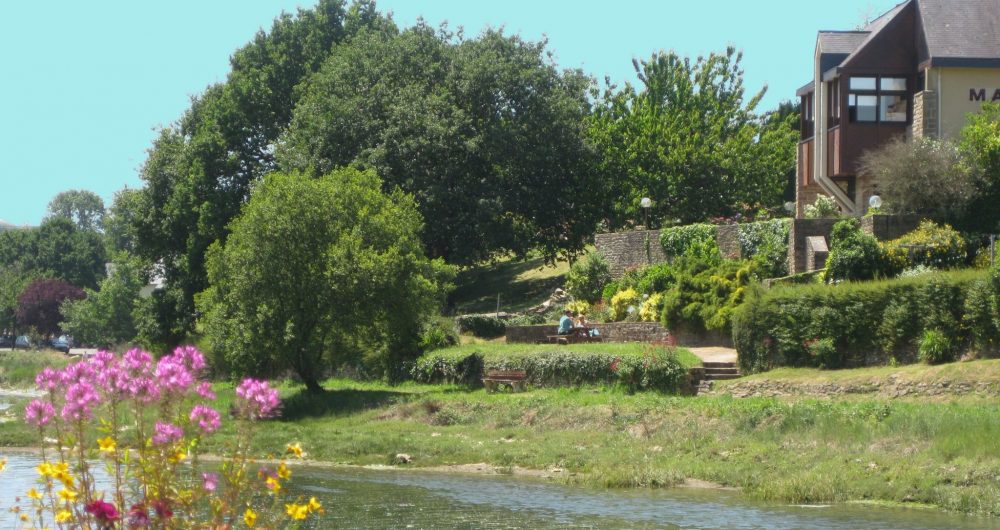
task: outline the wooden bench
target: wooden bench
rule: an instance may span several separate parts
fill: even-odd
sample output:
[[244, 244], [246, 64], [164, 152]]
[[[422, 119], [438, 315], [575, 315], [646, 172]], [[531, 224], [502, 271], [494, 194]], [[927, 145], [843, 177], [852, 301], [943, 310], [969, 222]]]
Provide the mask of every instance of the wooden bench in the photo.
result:
[[561, 344], [563, 345], [581, 343], [603, 342], [602, 337], [600, 336], [592, 336], [587, 332], [580, 331], [565, 335], [549, 335], [546, 337], [549, 344]]
[[508, 387], [514, 392], [523, 391], [526, 389], [526, 372], [523, 370], [489, 370], [486, 376], [482, 380], [486, 388], [489, 392], [493, 392]]

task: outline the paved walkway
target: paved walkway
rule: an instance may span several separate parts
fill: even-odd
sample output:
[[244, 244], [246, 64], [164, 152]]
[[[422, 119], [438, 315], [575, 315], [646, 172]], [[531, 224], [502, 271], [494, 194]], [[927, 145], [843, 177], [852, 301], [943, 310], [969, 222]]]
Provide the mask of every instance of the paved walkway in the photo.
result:
[[737, 353], [735, 349], [722, 347], [685, 347], [697, 356], [703, 361], [714, 362], [737, 362]]

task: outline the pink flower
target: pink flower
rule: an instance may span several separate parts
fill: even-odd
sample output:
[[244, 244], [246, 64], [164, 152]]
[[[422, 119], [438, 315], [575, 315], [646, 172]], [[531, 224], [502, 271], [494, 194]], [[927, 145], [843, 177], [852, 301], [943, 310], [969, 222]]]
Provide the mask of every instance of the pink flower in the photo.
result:
[[93, 516], [98, 521], [104, 523], [109, 523], [117, 521], [120, 519], [120, 514], [114, 505], [101, 500], [96, 500], [85, 506], [85, 511]]
[[237, 396], [238, 410], [250, 420], [270, 417], [277, 414], [277, 410], [280, 404], [277, 390], [270, 388], [268, 382], [247, 378], [236, 389]]
[[147, 352], [134, 348], [125, 353], [123, 357], [122, 362], [126, 369], [134, 372], [138, 372], [148, 368], [152, 363], [152, 356]]
[[215, 410], [209, 407], [202, 405], [196, 405], [192, 410], [190, 414], [190, 421], [197, 424], [204, 434], [210, 434], [219, 428], [220, 424], [220, 414]]
[[174, 356], [169, 356], [161, 359], [157, 364], [155, 372], [156, 377], [161, 389], [167, 393], [182, 394], [186, 392], [194, 382], [194, 377], [181, 360]]
[[62, 387], [61, 374], [55, 370], [47, 367], [37, 374], [35, 380], [37, 388], [40, 390], [48, 392], [56, 389]]
[[203, 489], [208, 492], [213, 492], [216, 490], [218, 483], [218, 475], [215, 473], [202, 473], [203, 483]]
[[156, 422], [155, 427], [155, 433], [152, 439], [154, 445], [163, 445], [178, 441], [183, 437], [183, 429], [170, 423]]
[[47, 425], [52, 419], [55, 413], [53, 405], [48, 402], [36, 399], [30, 402], [25, 409], [25, 419], [27, 423], [41, 427]]
[[[88, 420], [92, 418], [93, 408], [101, 399], [92, 384], [85, 379], [81, 379], [77, 382], [71, 383], [66, 393], [66, 402], [61, 411], [61, 416], [66, 422], [73, 421]], [[70, 366], [76, 366], [82, 363], [78, 363]]]
[[176, 348], [173, 353], [173, 357], [184, 364], [193, 372], [198, 372], [204, 369], [206, 365], [203, 354], [195, 347], [190, 345]]
[[212, 389], [210, 382], [203, 382], [198, 385], [196, 392], [203, 398], [209, 400], [216, 400], [216, 395]]

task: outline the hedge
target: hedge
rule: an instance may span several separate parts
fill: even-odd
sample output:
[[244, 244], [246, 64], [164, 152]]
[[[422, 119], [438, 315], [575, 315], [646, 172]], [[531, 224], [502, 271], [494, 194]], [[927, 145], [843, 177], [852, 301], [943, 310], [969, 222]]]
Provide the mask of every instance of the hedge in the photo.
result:
[[666, 228], [662, 229], [660, 234], [661, 244], [666, 255], [670, 258], [682, 256], [694, 245], [702, 245], [717, 248], [716, 237], [716, 225], [697, 223], [688, 225]]
[[[892, 356], [902, 361], [915, 360], [918, 342], [927, 330], [945, 333], [958, 348], [990, 348], [997, 343], [997, 289], [988, 270], [965, 270], [932, 273], [910, 278], [865, 282], [847, 282], [837, 285], [802, 285], [774, 287], [768, 291], [758, 286], [752, 289], [743, 305], [733, 315], [733, 336], [742, 370], [747, 373], [763, 371], [775, 366], [819, 366], [829, 368], [863, 365]], [[826, 339], [832, 340], [836, 352], [835, 356], [815, 344]]]
[[643, 390], [655, 390], [667, 393], [680, 393], [691, 387], [688, 367], [698, 364], [697, 359], [688, 350], [669, 350], [659, 347], [618, 344], [614, 345], [576, 345], [572, 346], [520, 345], [516, 347], [501, 345], [469, 345], [433, 351], [418, 358], [412, 370], [412, 376], [416, 381], [426, 383], [450, 383], [479, 388], [484, 374], [491, 369], [525, 369], [530, 385], [546, 387], [591, 384], [606, 384], [621, 385], [630, 391]]
[[486, 338], [494, 338], [504, 335], [506, 331], [506, 324], [504, 320], [488, 314], [469, 314], [457, 316], [455, 320], [461, 333], [470, 333], [477, 337]]

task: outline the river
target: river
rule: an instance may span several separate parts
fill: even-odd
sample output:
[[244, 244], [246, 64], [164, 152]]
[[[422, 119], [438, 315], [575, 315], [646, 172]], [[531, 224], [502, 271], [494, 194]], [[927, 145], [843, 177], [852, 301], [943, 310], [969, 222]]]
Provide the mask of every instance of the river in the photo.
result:
[[[857, 505], [799, 506], [752, 503], [733, 492], [710, 490], [608, 490], [573, 487], [535, 479], [426, 472], [345, 468], [297, 468], [290, 493], [317, 497], [326, 507], [326, 513], [313, 528], [404, 529], [450, 529], [491, 528], [516, 529], [641, 529], [664, 528], [707, 529], [807, 529], [826, 530], [859, 529], [1000, 529], [1000, 521], [918, 509], [895, 509]], [[7, 511], [15, 496], [21, 495], [35, 484], [37, 456], [23, 453], [6, 454], [9, 464], [0, 481], [0, 528], [15, 528], [14, 516]]]

